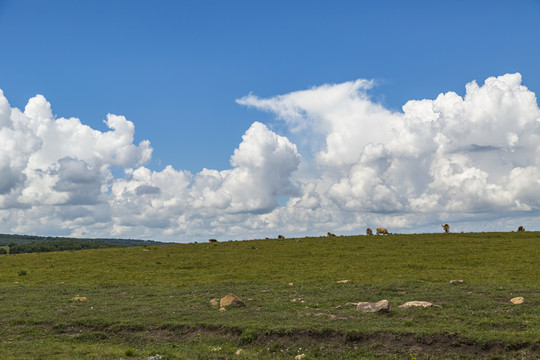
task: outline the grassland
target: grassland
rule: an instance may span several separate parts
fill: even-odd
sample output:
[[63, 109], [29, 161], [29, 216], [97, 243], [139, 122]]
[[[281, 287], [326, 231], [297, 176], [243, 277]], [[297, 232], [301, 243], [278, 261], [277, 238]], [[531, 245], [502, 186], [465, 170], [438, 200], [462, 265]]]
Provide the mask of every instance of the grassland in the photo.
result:
[[[0, 256], [0, 359], [233, 359], [292, 359], [304, 353], [306, 359], [535, 359], [540, 357], [540, 232], [515, 233], [432, 234], [262, 240], [199, 244], [183, 244]], [[346, 303], [364, 301], [374, 302], [386, 298], [393, 309], [388, 313], [361, 313]], [[208, 303], [213, 298], [221, 298], [229, 293], [239, 296], [248, 306], [222, 312]], [[397, 306], [410, 300], [425, 300], [437, 305], [426, 309], [401, 309]], [[524, 304], [514, 305], [508, 301], [517, 295], [525, 298]], [[72, 301], [74, 296], [85, 296], [89, 302]], [[463, 285], [449, 284], [451, 279], [464, 279]], [[351, 282], [336, 283], [344, 278]]]

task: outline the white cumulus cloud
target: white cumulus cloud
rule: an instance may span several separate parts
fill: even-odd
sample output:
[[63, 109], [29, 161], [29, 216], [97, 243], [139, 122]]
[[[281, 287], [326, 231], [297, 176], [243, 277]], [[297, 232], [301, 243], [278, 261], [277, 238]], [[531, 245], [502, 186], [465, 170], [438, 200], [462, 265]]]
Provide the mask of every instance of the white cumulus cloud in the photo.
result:
[[405, 228], [446, 219], [459, 220], [480, 213], [489, 213], [493, 218], [511, 216], [520, 211], [537, 211], [540, 198], [538, 173], [540, 157], [540, 113], [535, 94], [523, 86], [520, 73], [488, 78], [481, 87], [474, 81], [466, 85], [464, 97], [452, 92], [441, 94], [434, 99], [414, 100], [405, 103], [402, 112], [393, 112], [374, 102], [367, 95], [372, 83], [361, 80], [334, 85], [328, 85], [266, 99], [261, 99], [251, 94], [236, 101], [244, 105], [275, 113], [276, 117], [292, 124], [291, 129], [292, 139], [318, 137], [325, 140], [314, 142], [316, 157], [307, 176], [299, 180], [309, 192], [291, 200], [288, 205], [290, 214], [306, 207], [315, 212], [322, 206], [330, 219], [345, 219], [335, 225], [344, 229], [350, 228], [350, 222], [356, 222], [356, 229], [368, 225], [377, 226], [381, 222], [392, 223]]
[[[238, 147], [230, 155], [230, 168], [222, 171], [207, 169], [194, 173], [167, 165], [162, 171], [146, 168], [153, 152], [149, 142], [134, 143], [134, 124], [122, 116], [107, 114], [105, 122], [109, 131], [96, 131], [76, 118], [56, 118], [48, 101], [41, 94], [31, 98], [23, 111], [11, 106], [0, 90], [0, 231], [5, 232], [82, 236], [112, 236], [181, 241], [201, 240], [210, 237], [234, 239], [284, 235], [318, 235], [330, 231], [340, 233], [362, 233], [366, 227], [384, 226], [399, 231], [439, 231], [438, 222], [451, 222], [456, 230], [478, 230], [477, 220], [485, 230], [508, 230], [518, 224], [530, 228], [540, 208], [540, 111], [535, 94], [524, 86], [520, 73], [487, 78], [480, 86], [475, 80], [465, 86], [464, 96], [450, 91], [430, 99], [412, 100], [403, 105], [402, 111], [391, 111], [370, 98], [369, 91], [377, 84], [363, 79], [333, 85], [329, 84], [268, 98], [260, 98], [252, 94], [237, 100], [239, 104], [275, 114], [276, 120], [285, 125], [283, 135], [256, 121], [246, 130]], [[123, 170], [123, 176], [115, 176], [114, 168]]]

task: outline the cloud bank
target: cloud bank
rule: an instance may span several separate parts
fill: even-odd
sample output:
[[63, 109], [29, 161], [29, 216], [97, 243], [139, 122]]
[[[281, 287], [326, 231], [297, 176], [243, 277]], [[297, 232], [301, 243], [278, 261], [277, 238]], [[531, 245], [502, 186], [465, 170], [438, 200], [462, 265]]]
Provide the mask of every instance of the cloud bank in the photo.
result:
[[[264, 99], [251, 94], [238, 100], [239, 104], [275, 114], [276, 120], [284, 122], [286, 134], [279, 135], [260, 122], [253, 122], [230, 157], [231, 168], [223, 171], [207, 169], [195, 174], [168, 166], [159, 172], [145, 167], [151, 158], [152, 148], [147, 140], [134, 145], [134, 124], [121, 116], [109, 114], [105, 122], [110, 131], [101, 132], [88, 127], [75, 118], [54, 118], [49, 102], [40, 94], [30, 100], [23, 111], [11, 107], [0, 90], [0, 223], [2, 232], [57, 234], [76, 236], [114, 236], [179, 241], [200, 241], [212, 237], [232, 239], [285, 235], [320, 235], [329, 231], [343, 233], [363, 233], [366, 227], [385, 226], [395, 231], [438, 231], [440, 221], [456, 224], [458, 230], [510, 230], [519, 225], [532, 226], [540, 206], [540, 112], [535, 94], [523, 86], [520, 73], [488, 78], [481, 87], [474, 81], [466, 85], [464, 97], [452, 92], [438, 95], [435, 99], [411, 100], [404, 105], [401, 112], [394, 112], [369, 99], [369, 91], [376, 83], [364, 80], [322, 86]], [[115, 169], [123, 169], [124, 177], [114, 177]]]

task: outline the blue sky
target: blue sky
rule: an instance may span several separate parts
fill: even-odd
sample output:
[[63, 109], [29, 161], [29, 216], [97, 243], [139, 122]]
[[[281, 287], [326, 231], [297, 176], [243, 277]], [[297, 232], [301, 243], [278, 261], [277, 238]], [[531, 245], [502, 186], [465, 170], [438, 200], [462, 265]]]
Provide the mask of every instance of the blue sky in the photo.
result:
[[439, 2], [429, 1], [355, 1], [263, 2], [241, 1], [155, 1], [33, 1], [0, 1], [0, 35], [4, 50], [0, 60], [0, 86], [13, 106], [24, 107], [28, 99], [36, 94], [42, 94], [52, 103], [54, 115], [68, 117], [75, 116], [95, 128], [104, 129], [102, 123], [107, 113], [122, 114], [135, 123], [137, 139], [149, 139], [154, 145], [153, 168], [170, 164], [193, 171], [206, 167], [221, 169], [228, 167], [229, 156], [252, 121], [268, 118], [237, 105], [234, 100], [251, 92], [261, 96], [272, 96], [327, 83], [338, 83], [360, 78], [375, 79], [380, 83], [372, 95], [378, 100], [397, 110], [409, 99], [435, 98], [440, 92], [455, 91], [463, 95], [465, 83], [507, 73], [520, 72], [529, 88], [537, 93], [540, 88], [540, 47], [535, 41], [540, 35], [540, 1], [470, 1]]
[[[264, 123], [268, 130], [297, 144], [302, 159], [317, 157], [303, 152], [302, 133], [295, 133], [289, 122], [280, 120], [280, 112], [256, 101], [236, 101], [252, 94], [255, 100], [270, 99], [330, 84], [341, 84], [361, 79], [374, 80], [374, 86], [354, 90], [367, 95], [371, 103], [397, 114], [408, 100], [436, 99], [439, 94], [451, 91], [464, 97], [465, 85], [476, 80], [481, 86], [487, 78], [519, 73], [525, 86], [534, 94], [540, 93], [540, 1], [411, 1], [280, 1], [264, 2], [242, 1], [52, 1], [0, 0], [0, 86], [11, 108], [23, 110], [30, 98], [41, 93], [50, 104], [54, 118], [75, 118], [94, 129], [105, 133], [108, 129], [104, 121], [109, 113], [124, 116], [135, 125], [135, 144], [148, 139], [154, 152], [144, 165], [150, 171], [161, 172], [167, 166], [196, 175], [204, 168], [221, 171], [231, 169], [231, 157], [254, 122]], [[90, 224], [80, 233], [76, 224], [62, 226], [64, 234], [102, 235], [105, 230], [91, 229]], [[51, 232], [48, 227], [16, 226], [6, 219], [3, 231]], [[283, 205], [291, 193], [275, 189], [269, 192]], [[158, 231], [148, 230], [143, 236], [168, 237], [165, 226]], [[137, 168], [131, 164], [109, 166], [115, 177], [122, 177], [117, 168]], [[408, 230], [423, 229], [421, 220], [401, 225]], [[4, 205], [5, 219], [12, 218], [15, 206]], [[274, 208], [271, 201], [253, 213], [267, 213]], [[263, 231], [245, 230], [238, 235], [255, 236]], [[335, 223], [344, 232], [354, 232], [358, 229]], [[309, 173], [309, 165], [298, 166], [300, 174]], [[185, 235], [179, 229], [169, 232], [171, 237]], [[356, 217], [360, 229], [369, 222]], [[300, 188], [294, 179], [285, 187]], [[290, 231], [296, 233], [309, 230], [304, 226]], [[456, 220], [467, 224], [468, 218], [459, 215]], [[118, 236], [138, 234], [119, 230]], [[206, 233], [199, 231], [196, 236], [205, 237]]]

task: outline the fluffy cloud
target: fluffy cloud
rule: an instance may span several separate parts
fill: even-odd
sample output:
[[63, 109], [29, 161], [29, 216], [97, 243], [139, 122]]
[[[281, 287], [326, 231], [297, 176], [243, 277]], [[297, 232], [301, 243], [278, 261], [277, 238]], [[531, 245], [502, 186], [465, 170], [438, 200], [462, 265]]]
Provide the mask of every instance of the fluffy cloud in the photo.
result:
[[[296, 146], [287, 139], [272, 132], [263, 124], [256, 122], [245, 132], [242, 142], [231, 157], [231, 169], [220, 171], [205, 169], [196, 175], [168, 166], [160, 171], [153, 171], [143, 166], [151, 159], [152, 148], [147, 140], [133, 145], [134, 124], [123, 117], [109, 114], [105, 122], [111, 131], [101, 132], [81, 123], [77, 118], [55, 118], [47, 101], [41, 94], [30, 99], [23, 112], [11, 106], [0, 91], [0, 215], [4, 232], [43, 233], [82, 236], [124, 236], [183, 239], [182, 236], [205, 235], [213, 228], [222, 233], [233, 228], [240, 235], [247, 224], [256, 224], [250, 217], [270, 212], [278, 206], [277, 197], [294, 193], [290, 175], [298, 168], [300, 158]], [[111, 169], [124, 169], [124, 177], [114, 178]]]
[[[221, 171], [205, 169], [196, 174], [168, 166], [158, 172], [144, 166], [151, 159], [152, 149], [148, 141], [133, 144], [134, 124], [123, 117], [109, 114], [105, 122], [109, 129], [103, 133], [83, 124], [76, 118], [55, 118], [47, 100], [39, 94], [30, 100], [23, 111], [11, 107], [0, 90], [0, 221], [3, 232], [34, 233], [80, 236], [114, 236], [189, 241], [215, 237], [234, 239], [286, 235], [324, 234], [327, 230], [344, 233], [361, 233], [367, 227], [385, 226], [400, 231], [434, 231], [438, 221], [450, 222], [465, 231], [479, 228], [474, 221], [483, 221], [486, 231], [515, 225], [513, 218], [521, 217], [524, 225], [528, 226], [540, 208], [540, 113], [535, 95], [523, 85], [520, 73], [488, 78], [483, 85], [472, 82], [466, 85], [464, 97], [452, 92], [441, 94], [434, 99], [413, 100], [406, 103], [401, 112], [394, 112], [371, 100], [368, 93], [376, 83], [364, 80], [322, 86], [265, 99], [251, 94], [236, 101], [240, 104], [270, 112], [286, 125], [287, 137], [277, 134], [260, 122], [253, 123], [230, 158], [231, 168]], [[114, 178], [112, 169], [123, 169], [124, 176]]]
[[[111, 130], [107, 132], [96, 131], [85, 125], [75, 118], [55, 118], [52, 113], [51, 106], [43, 96], [38, 95], [29, 100], [23, 112], [16, 108], [12, 108], [0, 90], [0, 168], [2, 175], [0, 179], [0, 207], [4, 216], [4, 231], [25, 232], [57, 231], [62, 228], [72, 232], [82, 222], [92, 224], [108, 221], [97, 214], [97, 209], [101, 213], [108, 213], [102, 209], [109, 207], [108, 190], [113, 180], [110, 168], [117, 167], [127, 168], [145, 163], [150, 159], [152, 150], [148, 141], [144, 141], [137, 145], [133, 144], [134, 125], [121, 116], [108, 115], [106, 123]], [[74, 214], [81, 215], [74, 218]]]
[[116, 180], [112, 186], [113, 210], [115, 217], [116, 231], [120, 234], [132, 227], [159, 228], [167, 234], [182, 234], [227, 233], [229, 228], [237, 229], [236, 233], [241, 235], [244, 228], [243, 222], [247, 222], [251, 217], [270, 212], [278, 206], [277, 197], [292, 192], [291, 176], [298, 166], [300, 158], [295, 145], [285, 138], [272, 132], [263, 124], [256, 122], [245, 132], [242, 142], [231, 157], [232, 169], [221, 171], [205, 169], [195, 175], [185, 171], [177, 171], [170, 166], [159, 172], [153, 171], [143, 167], [128, 171], [128, 177]]
[[335, 85], [328, 85], [263, 100], [253, 95], [238, 99], [238, 103], [275, 113], [277, 117], [291, 124], [291, 134], [294, 142], [296, 137], [311, 138], [311, 133], [324, 139], [315, 150], [316, 156], [308, 177], [299, 180], [304, 184], [303, 189], [310, 189], [310, 194], [291, 199], [288, 205], [289, 214], [306, 207], [312, 209], [325, 204], [325, 213], [330, 211], [332, 219], [346, 219], [335, 224], [344, 229], [349, 228], [346, 221], [355, 221], [363, 226], [377, 222], [392, 223], [403, 228], [419, 226], [423, 222], [431, 222], [466, 219], [475, 214], [491, 214], [494, 218], [512, 216], [521, 211], [535, 211], [539, 209], [540, 113], [535, 95], [521, 84], [521, 74], [508, 74], [503, 76], [488, 78], [481, 87], [474, 81], [467, 84], [464, 98], [453, 92], [439, 95], [435, 100], [408, 101], [403, 107], [403, 112], [395, 113], [371, 101], [367, 93], [372, 84], [362, 80]]

